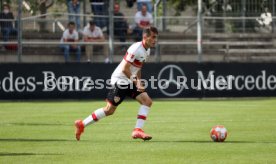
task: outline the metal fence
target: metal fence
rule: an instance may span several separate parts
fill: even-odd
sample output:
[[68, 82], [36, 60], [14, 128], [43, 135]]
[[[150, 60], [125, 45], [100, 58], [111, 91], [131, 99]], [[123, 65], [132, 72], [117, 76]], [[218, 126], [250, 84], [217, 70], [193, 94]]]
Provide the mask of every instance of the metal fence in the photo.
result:
[[[257, 20], [261, 17], [224, 17], [204, 16], [202, 18], [203, 36], [202, 40], [204, 61], [224, 61], [238, 54], [249, 54], [250, 57], [258, 52], [269, 55], [270, 57], [264, 56], [270, 61], [276, 51], [274, 44], [274, 33], [273, 26], [266, 27], [260, 26]], [[20, 58], [24, 62], [64, 62], [63, 53], [60, 47], [61, 45], [60, 41], [62, 34], [68, 23], [68, 14], [64, 13], [48, 13], [46, 18], [41, 18], [43, 15], [22, 18], [20, 32], [22, 32], [22, 38], [18, 38], [18, 35], [11, 35], [8, 42], [0, 40], [0, 62], [18, 62]], [[151, 60], [152, 62], [175, 61], [197, 61], [197, 46], [198, 42], [196, 37], [197, 27], [197, 17], [168, 17], [156, 17], [155, 23], [161, 32], [157, 46], [152, 52], [154, 56]], [[94, 43], [95, 47], [94, 52], [94, 62], [104, 62], [107, 56], [111, 62], [117, 62], [121, 60], [125, 52], [124, 48], [133, 43], [134, 39], [132, 31], [135, 25], [133, 16], [125, 16], [129, 26], [126, 42], [120, 42], [117, 35], [114, 39], [110, 39], [107, 28], [102, 28], [106, 37], [106, 42]], [[86, 63], [85, 52], [85, 45], [91, 44], [81, 41], [75, 44], [82, 45], [82, 56], [81, 61]], [[109, 46], [109, 52], [111, 52], [110, 44], [114, 45], [112, 54], [103, 55], [103, 50], [102, 45]], [[81, 14], [76, 16], [80, 16], [81, 20], [91, 20], [93, 16]], [[22, 53], [17, 51], [19, 39], [22, 47]], [[75, 61], [75, 55], [71, 54], [71, 61]], [[79, 30], [81, 36], [83, 27]], [[166, 29], [163, 29], [164, 22], [166, 25]], [[108, 18], [108, 16], [101, 16], [101, 18]], [[18, 26], [14, 21], [14, 27]], [[243, 56], [246, 60], [249, 56]], [[276, 19], [274, 16], [272, 20]], [[245, 30], [244, 28], [245, 21]]]
[[[197, 29], [198, 18], [193, 16], [155, 16], [154, 23], [161, 32], [156, 48], [152, 50], [153, 58], [149, 61], [153, 62], [174, 61], [198, 61], [198, 44], [202, 44], [202, 49], [203, 61], [231, 61], [230, 59], [238, 55], [248, 61], [249, 59], [263, 57], [258, 54], [265, 54], [263, 59], [269, 61], [274, 60], [275, 47], [274, 44], [274, 21], [269, 26], [263, 27], [258, 21], [262, 12], [262, 7], [257, 7], [260, 5], [264, 6], [264, 2], [254, 1], [244, 4], [245, 0], [240, 1], [229, 1], [232, 7], [231, 13], [237, 13], [234, 15], [221, 9], [226, 6], [224, 0], [221, 6], [221, 1], [217, 1], [217, 4], [212, 7], [208, 6], [208, 11], [203, 11], [202, 24], [201, 23], [203, 36], [201, 40], [198, 40], [197, 35], [198, 27]], [[89, 14], [73, 14], [53, 12], [47, 14], [28, 17], [23, 17], [18, 25], [18, 19], [12, 20], [0, 20], [0, 21], [12, 21], [17, 31], [21, 35], [12, 35], [9, 41], [4, 41], [0, 38], [0, 62], [64, 62], [63, 52], [60, 46], [60, 40], [63, 32], [67, 25], [70, 16], [79, 17], [81, 21], [81, 28], [77, 30], [82, 37], [82, 30], [89, 20], [97, 18], [108, 20], [110, 16], [97, 16]], [[106, 42], [92, 43], [95, 45], [94, 54], [94, 62], [104, 62], [106, 57], [103, 54], [103, 45], [109, 47], [109, 57], [111, 62], [116, 62], [120, 61], [125, 52], [127, 47], [135, 41], [133, 30], [135, 26], [134, 17], [128, 15], [124, 17], [128, 23], [128, 33], [126, 37], [126, 42], [121, 42], [117, 35], [110, 37], [109, 28], [103, 28], [104, 33], [106, 38]], [[90, 44], [80, 40], [77, 44], [82, 46], [82, 62], [86, 62], [85, 53], [85, 45]], [[247, 15], [242, 14], [241, 2], [246, 6], [246, 12], [251, 14]], [[71, 54], [71, 61], [75, 61], [75, 55]], [[266, 4], [275, 5], [273, 0]], [[212, 10], [213, 13], [208, 15], [207, 12]], [[236, 61], [241, 61], [239, 56]], [[275, 21], [276, 17], [272, 17]]]

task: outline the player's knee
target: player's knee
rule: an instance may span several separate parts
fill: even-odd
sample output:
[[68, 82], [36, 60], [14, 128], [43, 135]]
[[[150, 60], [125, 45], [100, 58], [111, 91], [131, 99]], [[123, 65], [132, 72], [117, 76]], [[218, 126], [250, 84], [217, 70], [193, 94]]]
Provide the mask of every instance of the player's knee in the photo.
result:
[[108, 107], [107, 106], [104, 110], [104, 111], [107, 117], [108, 116], [113, 115], [115, 111], [116, 108]]
[[149, 107], [153, 106], [152, 105], [152, 103], [153, 103], [151, 98], [149, 98], [145, 99], [145, 101], [143, 103], [143, 105], [145, 105]]
[[115, 111], [113, 110], [107, 110], [109, 111], [105, 111], [106, 116], [108, 116], [113, 115]]

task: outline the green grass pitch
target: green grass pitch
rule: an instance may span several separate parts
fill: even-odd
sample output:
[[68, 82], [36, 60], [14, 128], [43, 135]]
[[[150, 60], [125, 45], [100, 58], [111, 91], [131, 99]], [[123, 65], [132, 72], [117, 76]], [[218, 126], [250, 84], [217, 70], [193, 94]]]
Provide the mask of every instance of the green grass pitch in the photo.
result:
[[[0, 102], [0, 163], [6, 164], [15, 163], [86, 163], [121, 164], [140, 163], [159, 164], [163, 163], [170, 164], [175, 163], [179, 164], [186, 163], [255, 163], [276, 163], [276, 98], [268, 98], [266, 99], [250, 99], [210, 100], [155, 101], [145, 126], [145, 131], [154, 137], [151, 141], [132, 140], [130, 135], [136, 121], [136, 117], [139, 105], [134, 101], [126, 101], [119, 107], [114, 115], [104, 119], [97, 123], [89, 126], [79, 142], [75, 141], [73, 122], [79, 118], [84, 118], [90, 114], [95, 109], [104, 105], [104, 101], [56, 102]], [[228, 130], [228, 137], [224, 143], [215, 143], [211, 141], [209, 134], [211, 127], [218, 124], [223, 124]]]

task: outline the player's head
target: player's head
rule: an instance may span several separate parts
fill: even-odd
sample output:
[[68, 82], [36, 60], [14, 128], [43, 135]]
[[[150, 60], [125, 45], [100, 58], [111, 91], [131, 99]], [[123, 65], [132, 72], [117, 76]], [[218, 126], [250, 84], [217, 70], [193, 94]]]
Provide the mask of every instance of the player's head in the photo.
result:
[[117, 13], [120, 11], [120, 7], [119, 3], [115, 3], [114, 6], [114, 12]]
[[154, 47], [157, 41], [158, 33], [158, 29], [155, 27], [150, 26], [146, 28], [143, 31], [143, 42], [146, 46], [147, 48]]
[[74, 31], [75, 27], [75, 23], [73, 22], [69, 22], [68, 25], [69, 32], [72, 33]]
[[5, 14], [9, 13], [10, 9], [10, 6], [8, 4], [4, 4], [3, 7], [3, 11]]
[[96, 25], [94, 21], [90, 21], [89, 23], [90, 27], [89, 27], [91, 31], [94, 31]]
[[141, 9], [142, 15], [146, 15], [147, 11], [147, 5], [145, 4], [143, 4]]

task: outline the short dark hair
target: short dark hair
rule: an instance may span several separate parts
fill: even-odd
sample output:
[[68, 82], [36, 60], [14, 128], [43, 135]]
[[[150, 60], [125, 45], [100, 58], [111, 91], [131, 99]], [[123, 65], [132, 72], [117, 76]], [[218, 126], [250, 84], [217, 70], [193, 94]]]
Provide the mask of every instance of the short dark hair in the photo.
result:
[[142, 3], [142, 6], [146, 6], [147, 8], [147, 4], [146, 3]]
[[148, 27], [143, 30], [143, 34], [147, 34], [145, 35], [150, 36], [151, 35], [151, 31], [152, 32], [158, 35], [158, 29], [155, 27], [151, 26], [149, 27]]
[[68, 23], [68, 26], [72, 25], [75, 26], [75, 22], [72, 22], [72, 21]]
[[96, 25], [96, 23], [92, 20], [89, 22], [90, 26]]
[[8, 4], [3, 4], [3, 8], [6, 7], [10, 9], [10, 5]]

